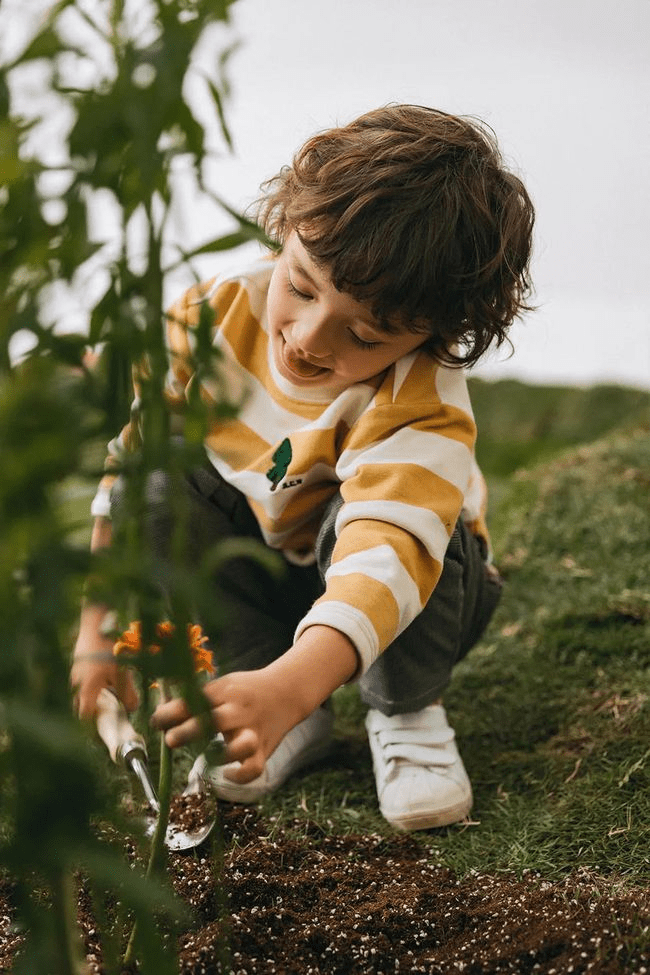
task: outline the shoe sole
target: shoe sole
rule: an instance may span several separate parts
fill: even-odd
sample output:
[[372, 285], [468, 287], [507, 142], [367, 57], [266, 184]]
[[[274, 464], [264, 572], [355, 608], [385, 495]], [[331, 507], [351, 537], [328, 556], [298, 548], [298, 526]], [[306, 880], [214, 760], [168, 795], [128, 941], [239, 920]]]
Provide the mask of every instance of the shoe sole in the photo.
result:
[[433, 813], [431, 812], [409, 813], [397, 816], [390, 815], [380, 807], [383, 817], [395, 828], [402, 831], [413, 831], [444, 827], [460, 822], [468, 816], [472, 807], [472, 797], [469, 799]]

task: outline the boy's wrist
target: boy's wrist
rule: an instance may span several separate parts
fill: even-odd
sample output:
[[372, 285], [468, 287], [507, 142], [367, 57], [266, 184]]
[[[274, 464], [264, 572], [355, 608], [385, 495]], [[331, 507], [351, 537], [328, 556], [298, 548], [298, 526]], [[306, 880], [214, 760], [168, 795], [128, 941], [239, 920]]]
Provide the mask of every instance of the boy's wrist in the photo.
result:
[[308, 716], [331, 695], [333, 691], [353, 678], [358, 669], [359, 659], [356, 649], [348, 637], [336, 629], [322, 625], [314, 625], [305, 630], [289, 650], [266, 668], [268, 675], [275, 683], [278, 697], [286, 702], [287, 707], [299, 721]]
[[113, 651], [100, 648], [95, 650], [86, 650], [74, 652], [73, 657], [73, 661], [91, 661], [94, 663], [108, 663], [113, 664], [118, 662]]
[[109, 624], [113, 622], [113, 615], [108, 607], [90, 604], [84, 606], [81, 613], [79, 629], [73, 652], [73, 659], [78, 660], [85, 659], [100, 662], [109, 662], [109, 658], [114, 662], [113, 648], [115, 637]]

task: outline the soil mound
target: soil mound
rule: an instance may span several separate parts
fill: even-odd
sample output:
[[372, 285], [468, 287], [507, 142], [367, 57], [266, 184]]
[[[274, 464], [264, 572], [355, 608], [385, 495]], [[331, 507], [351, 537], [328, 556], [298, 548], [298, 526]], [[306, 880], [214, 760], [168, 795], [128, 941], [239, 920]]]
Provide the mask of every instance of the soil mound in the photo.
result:
[[[317, 826], [300, 821], [278, 828], [248, 807], [220, 806], [223, 840], [223, 890], [215, 884], [213, 855], [209, 847], [187, 854], [170, 854], [169, 868], [174, 889], [194, 911], [194, 925], [178, 936], [179, 974], [190, 975], [393, 975], [397, 972], [432, 975], [512, 973], [641, 975], [650, 970], [645, 944], [650, 924], [650, 895], [644, 890], [613, 887], [611, 880], [578, 872], [554, 885], [532, 875], [523, 878], [475, 873], [460, 880], [443, 866], [431, 863], [425, 849], [412, 837], [369, 835], [324, 836]], [[92, 974], [103, 975], [97, 929], [82, 885], [79, 918]], [[7, 940], [0, 960], [9, 964]], [[9, 909], [5, 901], [0, 910], [6, 918]], [[225, 941], [229, 946], [229, 960], [223, 954]]]

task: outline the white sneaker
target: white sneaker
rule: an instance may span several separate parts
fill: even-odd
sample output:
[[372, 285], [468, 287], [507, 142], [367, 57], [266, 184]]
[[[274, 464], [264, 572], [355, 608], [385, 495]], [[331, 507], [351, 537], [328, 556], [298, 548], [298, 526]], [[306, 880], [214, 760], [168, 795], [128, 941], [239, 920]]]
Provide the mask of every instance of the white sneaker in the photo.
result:
[[380, 809], [384, 817], [396, 828], [408, 831], [445, 826], [463, 819], [468, 815], [472, 804], [472, 791], [470, 782], [455, 744], [455, 734], [448, 724], [443, 706], [436, 703], [419, 711], [387, 717], [374, 708], [368, 712], [366, 720]]
[[189, 773], [187, 793], [201, 790], [207, 786], [222, 800], [241, 803], [255, 803], [281, 786], [289, 776], [298, 770], [325, 757], [331, 746], [334, 719], [330, 708], [321, 706], [288, 732], [268, 759], [263, 772], [250, 782], [242, 784], [232, 781], [224, 774], [226, 770], [240, 767], [240, 762], [234, 762], [223, 765], [210, 765], [204, 753], [198, 757]]

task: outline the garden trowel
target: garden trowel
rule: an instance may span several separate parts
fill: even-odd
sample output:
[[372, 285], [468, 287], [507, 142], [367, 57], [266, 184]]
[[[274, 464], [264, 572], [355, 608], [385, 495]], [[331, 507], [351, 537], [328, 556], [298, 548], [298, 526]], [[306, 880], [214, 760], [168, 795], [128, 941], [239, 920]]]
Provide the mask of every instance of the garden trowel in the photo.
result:
[[[117, 764], [125, 767], [136, 776], [140, 783], [153, 814], [147, 818], [146, 835], [151, 836], [154, 832], [160, 808], [157, 796], [149, 774], [145, 741], [141, 735], [137, 733], [129, 721], [126, 709], [114, 693], [104, 687], [98, 696], [96, 721], [98, 733], [106, 746], [113, 761]], [[177, 851], [187, 850], [197, 846], [208, 836], [216, 821], [212, 818], [197, 829], [190, 831], [182, 830], [171, 823], [167, 826], [165, 844], [171, 849]]]

